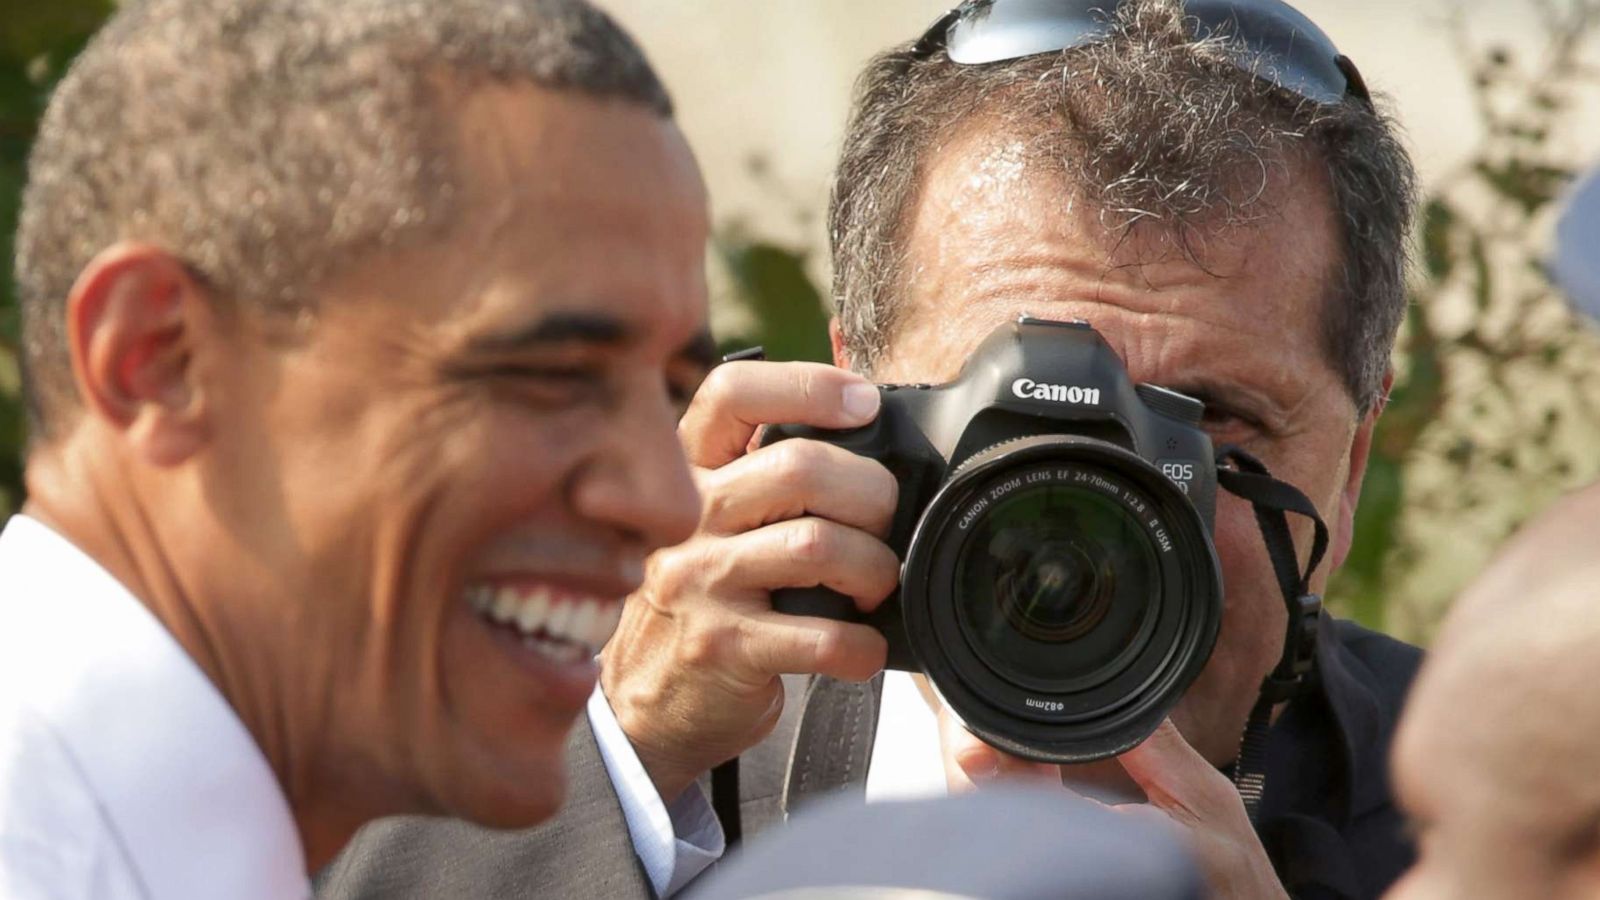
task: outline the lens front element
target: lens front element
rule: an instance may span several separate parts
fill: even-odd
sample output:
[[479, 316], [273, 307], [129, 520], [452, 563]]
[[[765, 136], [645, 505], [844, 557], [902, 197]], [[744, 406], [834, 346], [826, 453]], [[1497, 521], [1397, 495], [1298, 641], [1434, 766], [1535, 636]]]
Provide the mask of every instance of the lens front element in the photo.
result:
[[1014, 551], [1021, 541], [1029, 539], [1026, 528], [1002, 531], [989, 545], [987, 561], [998, 573], [976, 575], [977, 585], [993, 584], [996, 604], [1013, 629], [1033, 640], [1046, 643], [1064, 643], [1084, 635], [1105, 618], [1115, 591], [1116, 571], [1101, 546], [1085, 547], [1094, 542], [1084, 539], [1039, 537], [1036, 551]]
[[954, 602], [974, 651], [997, 675], [1044, 690], [1056, 690], [1066, 683], [1084, 687], [1135, 650], [1157, 599], [1158, 560], [1152, 541], [1131, 511], [1102, 492], [1066, 484], [1044, 484], [1019, 488], [976, 521], [959, 555]]

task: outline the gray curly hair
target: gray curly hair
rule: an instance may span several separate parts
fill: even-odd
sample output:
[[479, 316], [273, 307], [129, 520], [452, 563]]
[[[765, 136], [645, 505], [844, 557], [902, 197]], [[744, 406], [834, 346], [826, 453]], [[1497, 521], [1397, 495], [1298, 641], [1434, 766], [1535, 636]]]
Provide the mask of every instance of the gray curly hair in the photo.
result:
[[1324, 346], [1361, 414], [1378, 404], [1405, 305], [1411, 222], [1416, 202], [1416, 173], [1390, 116], [1360, 103], [1320, 104], [1298, 97], [1239, 67], [1245, 50], [1226, 36], [1194, 40], [1178, 0], [1126, 0], [1105, 39], [1070, 50], [983, 65], [956, 65], [941, 51], [924, 58], [906, 48], [882, 53], [860, 75], [828, 213], [836, 302], [842, 340], [855, 368], [868, 375], [889, 347], [904, 311], [901, 293], [904, 225], [912, 209], [931, 149], [977, 119], [1022, 139], [1031, 159], [1060, 166], [1067, 183], [1099, 210], [1108, 229], [1161, 226], [1186, 248], [1193, 229], [1247, 223], [1263, 201], [1269, 170], [1305, 158], [1325, 170], [1341, 230], [1342, 259], [1323, 316]]

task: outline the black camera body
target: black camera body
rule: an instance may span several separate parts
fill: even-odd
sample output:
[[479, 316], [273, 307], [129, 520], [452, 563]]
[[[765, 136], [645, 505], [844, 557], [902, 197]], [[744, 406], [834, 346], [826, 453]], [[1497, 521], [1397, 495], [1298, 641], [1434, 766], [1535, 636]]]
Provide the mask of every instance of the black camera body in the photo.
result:
[[[1199, 427], [1205, 407], [1199, 401], [1158, 386], [1131, 383], [1119, 358], [1087, 323], [1023, 318], [991, 333], [952, 382], [940, 385], [881, 385], [881, 414], [864, 428], [834, 431], [787, 425], [769, 427], [764, 443], [796, 437], [823, 441], [880, 461], [899, 482], [899, 501], [887, 542], [902, 560], [901, 589], [866, 619], [888, 638], [890, 667], [926, 673], [945, 702], [973, 732], [998, 747], [1035, 760], [1077, 763], [1120, 753], [1147, 738], [1205, 666], [1220, 626], [1222, 586], [1211, 535], [1217, 483], [1212, 443]], [[861, 620], [851, 600], [825, 588], [775, 591], [773, 607], [786, 613]]]

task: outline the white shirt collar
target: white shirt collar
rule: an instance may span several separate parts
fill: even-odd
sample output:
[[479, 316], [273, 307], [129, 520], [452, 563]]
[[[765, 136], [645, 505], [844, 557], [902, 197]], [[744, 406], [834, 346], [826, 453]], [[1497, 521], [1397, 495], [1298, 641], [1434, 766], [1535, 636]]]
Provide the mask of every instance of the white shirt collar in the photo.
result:
[[25, 680], [10, 687], [59, 735], [97, 797], [151, 897], [301, 898], [309, 894], [303, 851], [290, 808], [263, 754], [227, 701], [149, 610], [91, 558], [37, 520], [14, 516], [0, 535], [0, 576], [6, 587], [0, 606], [0, 676]]

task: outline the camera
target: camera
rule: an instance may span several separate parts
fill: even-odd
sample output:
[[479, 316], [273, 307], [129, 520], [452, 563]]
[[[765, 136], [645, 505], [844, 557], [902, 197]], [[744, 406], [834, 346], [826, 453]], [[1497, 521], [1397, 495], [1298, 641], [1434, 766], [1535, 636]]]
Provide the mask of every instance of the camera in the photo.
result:
[[793, 614], [868, 621], [887, 636], [891, 668], [925, 672], [943, 701], [970, 730], [994, 746], [1036, 761], [1075, 764], [1125, 752], [1149, 735], [1197, 677], [1212, 650], [1221, 620], [1222, 581], [1211, 536], [1218, 476], [1211, 443], [1201, 428], [1202, 402], [1160, 386], [1132, 383], [1115, 351], [1085, 322], [1056, 322], [1024, 316], [989, 335], [953, 381], [942, 385], [880, 385], [881, 413], [870, 425], [843, 431], [782, 424], [767, 429], [764, 444], [796, 437], [822, 441], [880, 461], [899, 482], [899, 501], [887, 541], [902, 561], [900, 589], [873, 613], [863, 618], [850, 599], [825, 588], [774, 591], [774, 609]]

